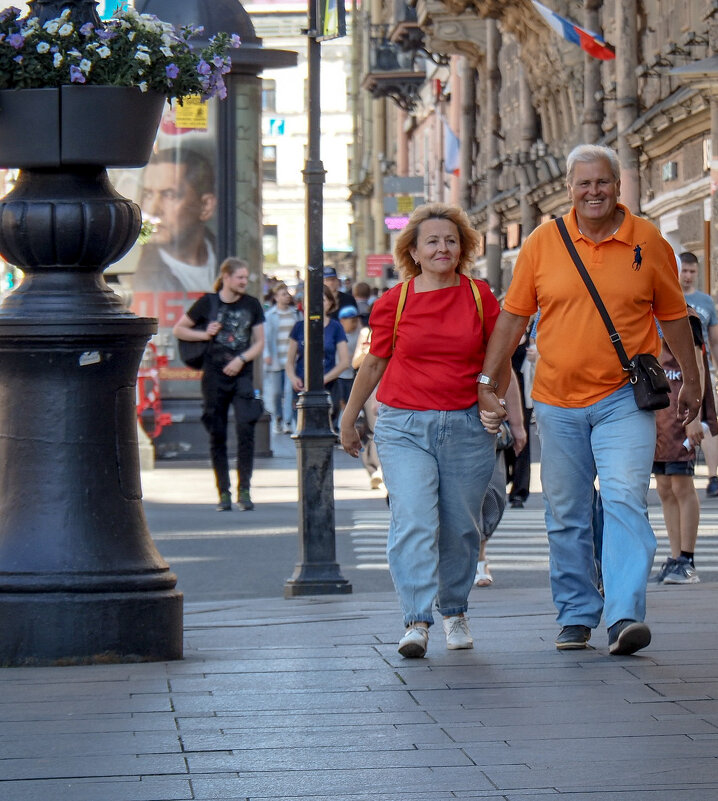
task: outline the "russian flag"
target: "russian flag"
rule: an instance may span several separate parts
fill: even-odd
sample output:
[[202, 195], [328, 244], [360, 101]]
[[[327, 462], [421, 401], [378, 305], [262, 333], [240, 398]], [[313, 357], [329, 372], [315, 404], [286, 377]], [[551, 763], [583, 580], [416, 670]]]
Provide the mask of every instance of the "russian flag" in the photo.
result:
[[552, 29], [567, 41], [579, 46], [592, 57], [604, 60], [610, 60], [615, 59], [615, 48], [606, 42], [599, 34], [591, 32], [580, 27], [569, 20], [562, 17], [540, 3], [533, 0], [533, 5]]

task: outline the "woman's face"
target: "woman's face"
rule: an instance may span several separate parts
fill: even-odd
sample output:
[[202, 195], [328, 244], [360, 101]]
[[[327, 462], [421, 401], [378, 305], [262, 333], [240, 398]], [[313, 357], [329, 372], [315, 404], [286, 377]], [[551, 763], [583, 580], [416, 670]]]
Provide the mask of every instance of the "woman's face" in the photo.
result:
[[333, 301], [324, 294], [323, 297], [323, 310], [325, 315], [328, 315], [330, 313], [333, 303]]
[[410, 254], [414, 261], [419, 263], [422, 272], [433, 273], [443, 275], [456, 271], [461, 254], [460, 238], [458, 228], [454, 223], [446, 219], [428, 219], [421, 223], [417, 232], [417, 243], [415, 247], [410, 249]]
[[282, 288], [275, 293], [275, 299], [278, 305], [284, 307], [290, 303], [291, 297], [289, 292], [286, 288]]

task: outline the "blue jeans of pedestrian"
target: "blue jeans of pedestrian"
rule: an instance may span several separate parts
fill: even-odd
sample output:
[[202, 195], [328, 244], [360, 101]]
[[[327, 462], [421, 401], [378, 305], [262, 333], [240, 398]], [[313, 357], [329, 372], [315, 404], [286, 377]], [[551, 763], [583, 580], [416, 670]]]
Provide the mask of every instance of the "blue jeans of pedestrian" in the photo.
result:
[[443, 617], [465, 613], [477, 563], [482, 500], [494, 468], [496, 438], [486, 432], [479, 420], [477, 405], [464, 410], [440, 411], [415, 411], [380, 405], [375, 431], [375, 439], [390, 500], [391, 520], [387, 545], [388, 562], [406, 625], [415, 622], [433, 623], [434, 603]]
[[265, 394], [268, 396], [269, 409], [273, 417], [275, 425], [279, 425], [280, 420], [285, 426], [291, 426], [293, 419], [293, 390], [285, 371], [267, 371], [266, 376], [268, 388]]
[[[647, 515], [647, 495], [655, 446], [655, 415], [637, 408], [630, 384], [585, 408], [565, 408], [535, 402], [534, 408], [541, 447], [541, 475], [550, 552], [550, 582], [559, 625], [581, 625], [596, 628], [603, 612], [608, 628], [620, 619], [645, 620], [646, 586], [656, 548], [656, 540]], [[603, 517], [602, 552], [600, 558], [605, 596], [605, 603], [597, 588], [593, 525], [594, 509], [594, 481], [598, 475]]]

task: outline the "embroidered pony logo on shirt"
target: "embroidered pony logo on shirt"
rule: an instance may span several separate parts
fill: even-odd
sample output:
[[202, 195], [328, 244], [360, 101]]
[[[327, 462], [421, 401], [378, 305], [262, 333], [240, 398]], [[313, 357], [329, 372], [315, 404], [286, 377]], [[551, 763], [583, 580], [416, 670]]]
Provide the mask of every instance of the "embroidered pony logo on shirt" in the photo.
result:
[[634, 260], [632, 264], [633, 271], [639, 271], [641, 267], [642, 261], [642, 254], [640, 245], [636, 245], [633, 250], [634, 250]]

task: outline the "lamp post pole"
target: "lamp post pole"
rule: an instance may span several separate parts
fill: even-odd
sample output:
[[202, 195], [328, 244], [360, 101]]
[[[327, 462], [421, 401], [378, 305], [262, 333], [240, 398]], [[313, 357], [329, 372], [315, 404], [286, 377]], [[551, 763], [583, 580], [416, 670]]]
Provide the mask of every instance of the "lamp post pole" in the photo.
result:
[[318, 39], [316, 0], [309, 0], [307, 40], [308, 44], [308, 155], [303, 172], [306, 202], [306, 251], [304, 340], [305, 344], [305, 391], [300, 394], [298, 402], [298, 429], [295, 438], [297, 449], [299, 501], [299, 559], [292, 576], [285, 582], [285, 598], [321, 594], [340, 594], [352, 592], [351, 584], [343, 578], [336, 560], [333, 471], [333, 448], [337, 440], [329, 425], [330, 400], [323, 383], [324, 341], [323, 300], [323, 187], [325, 172], [320, 156], [320, 81], [321, 45]]

